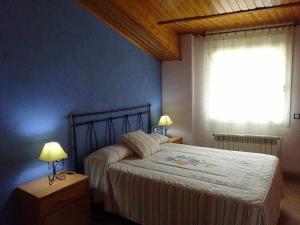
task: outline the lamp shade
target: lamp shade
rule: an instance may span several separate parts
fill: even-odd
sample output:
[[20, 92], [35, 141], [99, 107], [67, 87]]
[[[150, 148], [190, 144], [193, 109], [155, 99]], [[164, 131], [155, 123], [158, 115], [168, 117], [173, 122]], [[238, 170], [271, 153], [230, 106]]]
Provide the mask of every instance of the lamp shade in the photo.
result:
[[168, 115], [163, 115], [162, 117], [161, 115], [158, 125], [161, 126], [169, 126], [173, 124], [172, 120], [171, 119]]
[[51, 142], [45, 144], [40, 155], [39, 160], [47, 162], [52, 162], [64, 159], [66, 159], [68, 156], [62, 148], [59, 143], [55, 142]]

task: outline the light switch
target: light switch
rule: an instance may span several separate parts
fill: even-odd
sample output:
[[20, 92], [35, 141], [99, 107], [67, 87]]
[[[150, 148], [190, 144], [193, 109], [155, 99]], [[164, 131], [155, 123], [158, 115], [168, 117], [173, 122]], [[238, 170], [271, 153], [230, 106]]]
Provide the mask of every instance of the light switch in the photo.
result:
[[300, 119], [300, 113], [294, 113], [294, 119]]

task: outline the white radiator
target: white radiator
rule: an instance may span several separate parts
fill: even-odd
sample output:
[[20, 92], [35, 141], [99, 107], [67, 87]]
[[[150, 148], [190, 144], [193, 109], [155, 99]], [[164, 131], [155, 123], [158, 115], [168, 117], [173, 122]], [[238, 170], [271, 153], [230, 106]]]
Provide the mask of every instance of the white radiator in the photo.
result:
[[273, 155], [279, 157], [280, 155], [280, 138], [276, 136], [266, 136], [252, 135], [230, 134], [219, 133], [217, 134], [213, 134], [214, 136], [215, 144], [215, 148], [221, 149], [250, 152], [260, 153]]

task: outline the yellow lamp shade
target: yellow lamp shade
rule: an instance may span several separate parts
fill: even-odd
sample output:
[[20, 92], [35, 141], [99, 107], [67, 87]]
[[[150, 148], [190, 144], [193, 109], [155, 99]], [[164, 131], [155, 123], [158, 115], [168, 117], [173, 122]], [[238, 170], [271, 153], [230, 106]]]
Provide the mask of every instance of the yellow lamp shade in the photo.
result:
[[45, 144], [40, 155], [39, 160], [47, 162], [51, 162], [58, 161], [64, 159], [66, 159], [68, 156], [62, 148], [59, 143], [55, 142], [51, 142]]
[[172, 120], [171, 119], [168, 115], [163, 115], [162, 117], [161, 115], [158, 125], [161, 126], [169, 126], [173, 124]]

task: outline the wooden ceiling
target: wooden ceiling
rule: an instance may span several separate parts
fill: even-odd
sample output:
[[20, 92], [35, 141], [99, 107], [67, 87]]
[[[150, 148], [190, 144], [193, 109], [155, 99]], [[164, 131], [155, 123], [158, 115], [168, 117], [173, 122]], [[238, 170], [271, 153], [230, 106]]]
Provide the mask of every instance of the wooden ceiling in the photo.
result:
[[180, 59], [179, 35], [184, 33], [203, 34], [207, 32], [211, 32], [262, 26], [268, 26], [276, 24], [282, 24], [291, 23], [296, 24], [300, 23], [300, 0], [77, 0], [81, 5], [100, 18], [135, 44], [150, 53], [156, 58], [160, 60], [169, 60]]

